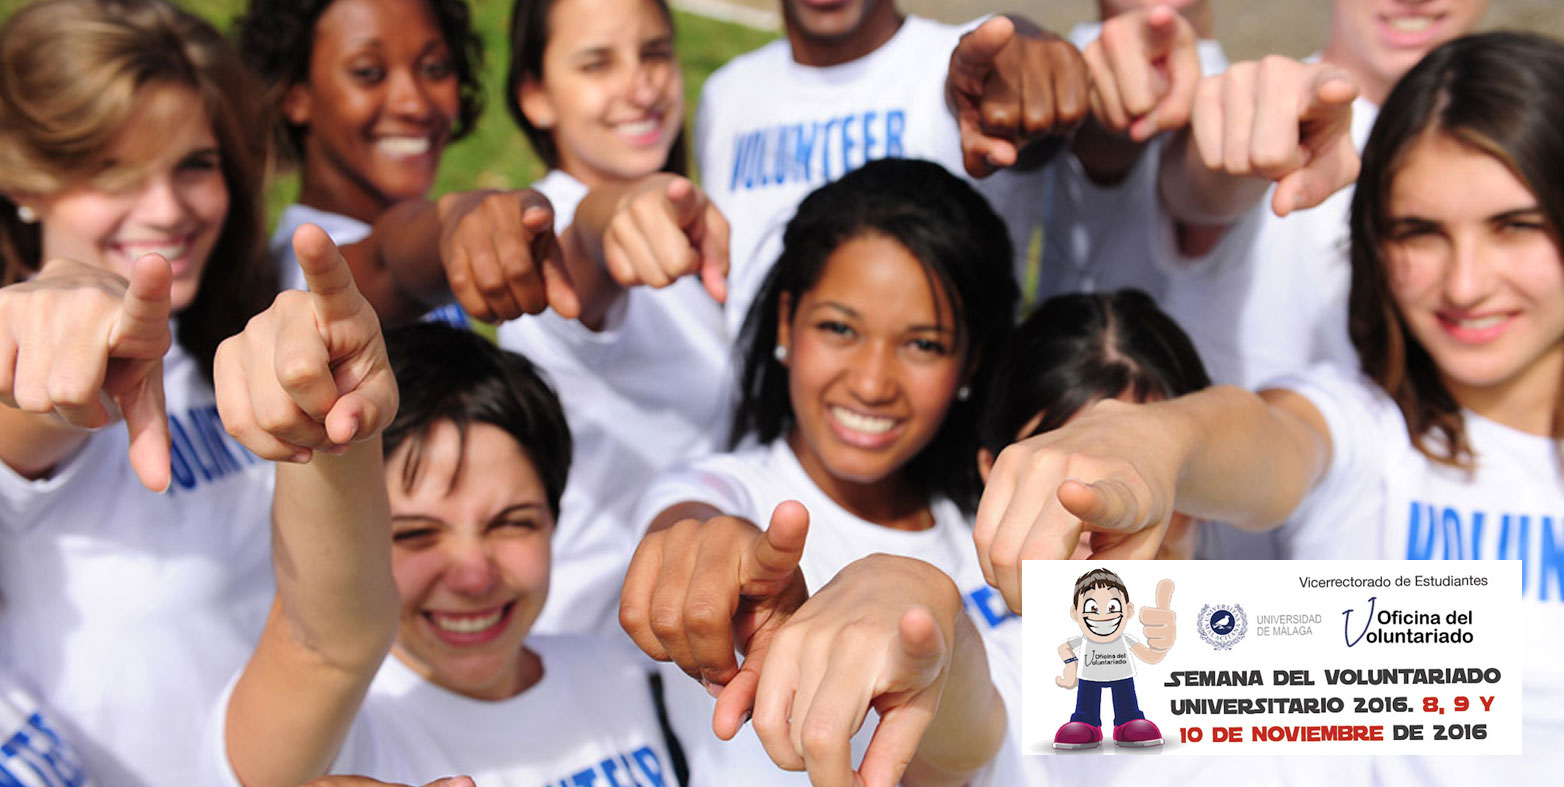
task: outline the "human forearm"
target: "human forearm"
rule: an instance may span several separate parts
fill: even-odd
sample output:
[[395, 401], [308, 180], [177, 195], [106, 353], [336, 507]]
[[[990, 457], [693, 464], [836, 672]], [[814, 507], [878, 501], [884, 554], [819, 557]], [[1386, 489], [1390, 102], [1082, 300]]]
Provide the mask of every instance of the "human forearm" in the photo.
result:
[[1158, 175], [1158, 198], [1171, 217], [1182, 227], [1223, 228], [1236, 222], [1251, 210], [1257, 209], [1271, 182], [1259, 177], [1234, 175], [1207, 167], [1202, 161], [1190, 130], [1186, 128], [1172, 137], [1163, 152]]
[[390, 516], [385, 487], [379, 436], [348, 447], [340, 457], [319, 451], [309, 464], [278, 463], [274, 512], [274, 559], [278, 597], [291, 628], [304, 646], [318, 652], [329, 662], [352, 667], [378, 665], [394, 632], [398, 597], [390, 570]]
[[1080, 163], [1084, 172], [1091, 182], [1100, 186], [1113, 186], [1119, 184], [1133, 169], [1146, 149], [1146, 143], [1134, 141], [1127, 136], [1110, 132], [1094, 119], [1088, 119], [1071, 142], [1071, 152]]
[[439, 244], [441, 228], [437, 204], [423, 198], [398, 203], [380, 217], [365, 240], [342, 247], [342, 253], [352, 269], [359, 290], [375, 309], [383, 324], [390, 325], [418, 318], [431, 308], [452, 298], [441, 261]]
[[75, 427], [49, 415], [27, 412], [0, 404], [0, 459], [20, 476], [33, 480], [49, 477], [57, 465], [79, 448], [89, 435], [87, 430]]
[[1263, 529], [1287, 518], [1324, 472], [1330, 449], [1323, 423], [1311, 405], [1295, 394], [1285, 394], [1287, 402], [1274, 404], [1256, 394], [1231, 386], [1220, 386], [1170, 401], [1147, 405], [1149, 412], [1170, 414], [1166, 422], [1180, 453], [1175, 505], [1178, 510], [1197, 517], [1226, 522], [1248, 529]]
[[605, 184], [593, 188], [578, 206], [570, 227], [565, 231], [562, 245], [567, 267], [582, 301], [582, 322], [595, 329], [610, 306], [623, 295], [624, 289], [632, 286], [668, 287], [686, 275], [698, 275], [708, 293], [720, 303], [726, 298], [729, 258], [727, 221], [698, 187], [684, 177], [658, 172], [630, 182]]
[[606, 312], [625, 291], [608, 273], [604, 256], [604, 237], [622, 200], [631, 192], [633, 184], [608, 184], [592, 189], [579, 204], [571, 224], [561, 236], [561, 245], [566, 269], [581, 300], [581, 322], [594, 330], [601, 329]]

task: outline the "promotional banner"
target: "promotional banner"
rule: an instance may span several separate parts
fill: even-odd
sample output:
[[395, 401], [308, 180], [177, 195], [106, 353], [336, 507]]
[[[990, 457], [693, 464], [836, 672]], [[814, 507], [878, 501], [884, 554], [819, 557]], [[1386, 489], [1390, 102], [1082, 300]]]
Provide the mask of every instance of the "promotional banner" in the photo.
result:
[[1099, 756], [1154, 749], [1169, 755], [1346, 754], [1520, 754], [1521, 674], [1528, 624], [1520, 604], [1520, 561], [1407, 562], [1401, 561], [1030, 561], [1024, 565], [1024, 737], [1028, 754]]

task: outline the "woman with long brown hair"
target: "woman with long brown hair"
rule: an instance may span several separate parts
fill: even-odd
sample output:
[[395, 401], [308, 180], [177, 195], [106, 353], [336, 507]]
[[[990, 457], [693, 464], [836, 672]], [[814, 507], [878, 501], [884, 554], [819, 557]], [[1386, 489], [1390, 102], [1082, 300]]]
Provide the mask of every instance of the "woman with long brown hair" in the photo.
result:
[[86, 771], [105, 784], [189, 783], [194, 739], [206, 709], [249, 651], [270, 597], [268, 534], [272, 470], [224, 434], [215, 412], [211, 373], [216, 346], [267, 304], [277, 289], [265, 250], [262, 200], [267, 152], [266, 126], [248, 73], [226, 40], [207, 23], [161, 0], [47, 0], [18, 10], [0, 30], [0, 249], [8, 286], [0, 290], [0, 585], [0, 657], [42, 696], [82, 751]]
[[1097, 403], [1076, 421], [1005, 450], [993, 469], [974, 533], [985, 573], [1019, 612], [1019, 571], [1022, 558], [1065, 557], [1081, 528], [1155, 535], [1175, 510], [1262, 530], [1283, 521], [1284, 548], [1292, 558], [1521, 559], [1524, 630], [1511, 644], [1525, 651], [1522, 759], [1439, 759], [1435, 769], [1416, 758], [1382, 758], [1375, 765], [1391, 783], [1523, 782], [1557, 769], [1564, 703], [1564, 549], [1564, 260], [1559, 233], [1564, 226], [1564, 142], [1556, 132], [1564, 120], [1564, 45], [1537, 35], [1498, 33], [1459, 39], [1434, 50], [1392, 89], [1366, 146], [1351, 215], [1352, 284], [1349, 331], [1362, 363], [1360, 375], [1325, 367], [1280, 379], [1258, 395], [1225, 386], [1156, 404]]

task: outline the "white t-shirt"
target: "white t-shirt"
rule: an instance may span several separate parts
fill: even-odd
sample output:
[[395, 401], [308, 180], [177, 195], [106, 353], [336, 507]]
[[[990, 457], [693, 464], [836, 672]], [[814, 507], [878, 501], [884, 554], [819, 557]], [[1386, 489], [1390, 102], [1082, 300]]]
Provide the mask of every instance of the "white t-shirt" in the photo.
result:
[[128, 436], [121, 423], [96, 432], [48, 478], [29, 482], [0, 462], [0, 658], [48, 704], [95, 779], [104, 784], [193, 784], [196, 742], [207, 709], [252, 650], [273, 595], [269, 524], [274, 472], [271, 464], [254, 457], [223, 431], [213, 393], [194, 362], [176, 342], [164, 359], [164, 383], [172, 446], [170, 491], [159, 495], [143, 488], [127, 462]]
[[61, 727], [31, 694], [0, 667], [0, 785], [27, 787], [86, 787], [92, 783], [68, 737], [61, 734]]
[[1468, 437], [1478, 460], [1475, 476], [1433, 462], [1412, 447], [1402, 414], [1386, 394], [1369, 380], [1323, 365], [1306, 373], [1281, 379], [1271, 386], [1293, 390], [1308, 398], [1326, 420], [1332, 443], [1332, 464], [1281, 532], [1289, 557], [1301, 559], [1521, 560], [1525, 654], [1523, 684], [1523, 757], [1486, 758], [1380, 758], [1380, 771], [1428, 784], [1529, 783], [1529, 774], [1558, 773], [1564, 764], [1559, 743], [1564, 740], [1564, 642], [1564, 469], [1560, 466], [1558, 442], [1518, 432], [1470, 412], [1464, 413]]
[[[732, 224], [732, 256], [726, 317], [731, 336], [737, 337], [749, 306], [781, 250], [782, 232], [805, 195], [869, 161], [884, 158], [930, 159], [969, 181], [963, 169], [959, 132], [943, 93], [949, 56], [967, 26], [952, 26], [909, 15], [891, 39], [874, 51], [851, 62], [824, 68], [797, 64], [785, 37], [738, 57], [715, 72], [704, 84], [695, 122], [695, 154], [706, 192]], [[1019, 278], [1032, 232], [1040, 176], [1003, 172], [974, 183], [1011, 227]]]
[[[545, 372], [560, 397], [574, 442], [574, 456], [553, 541], [553, 565], [549, 597], [534, 632], [553, 633], [618, 633], [617, 612], [620, 586], [645, 523], [631, 518], [638, 494], [659, 472], [679, 461], [715, 451], [728, 430], [731, 382], [721, 309], [695, 277], [684, 277], [667, 288], [629, 287], [611, 311], [604, 329], [598, 332], [549, 311], [505, 323], [498, 328], [499, 346], [525, 355]], [[554, 203], [557, 231], [568, 227], [587, 188], [569, 175], [556, 170], [533, 186]]]
[[[936, 524], [931, 529], [914, 532], [891, 529], [861, 519], [840, 506], [814, 484], [783, 439], [766, 446], [751, 446], [733, 453], [710, 456], [665, 473], [648, 488], [638, 508], [638, 521], [648, 523], [665, 508], [681, 502], [702, 502], [765, 527], [775, 506], [786, 500], [799, 500], [810, 513], [810, 529], [800, 568], [811, 591], [820, 588], [849, 563], [873, 553], [903, 555], [923, 560], [947, 572], [962, 592], [969, 615], [985, 640], [993, 680], [1005, 697], [1020, 697], [1020, 619], [1008, 611], [1002, 596], [984, 582], [968, 523], [952, 501], [937, 498], [930, 507]], [[693, 785], [790, 784], [808, 783], [803, 774], [781, 771], [770, 761], [752, 728], [746, 726], [732, 742], [722, 742], [710, 731], [714, 702], [702, 687], [671, 665], [664, 665], [664, 683], [670, 721], [687, 753]], [[993, 784], [1020, 783], [1004, 776], [1018, 767], [1013, 743], [1005, 748], [989, 774]], [[853, 739], [854, 763], [863, 757], [875, 724], [870, 719]], [[1009, 702], [1012, 740], [1020, 740], [1020, 704]]]
[[[295, 203], [284, 208], [269, 244], [269, 250], [278, 270], [280, 286], [284, 289], [306, 290], [307, 286], [292, 246], [292, 234], [305, 223], [312, 223], [322, 228], [337, 246], [344, 246], [364, 240], [371, 234], [372, 226], [354, 218]], [[458, 304], [450, 303], [432, 309], [422, 319], [447, 323], [460, 327], [467, 326], [465, 313]]]
[[[1042, 261], [1038, 279], [1038, 301], [1057, 295], [1081, 292], [1108, 292], [1131, 287], [1141, 289], [1160, 300], [1166, 293], [1168, 272], [1158, 264], [1149, 230], [1157, 220], [1157, 172], [1166, 137], [1161, 135], [1148, 144], [1128, 174], [1117, 184], [1100, 185], [1092, 181], [1074, 155], [1062, 155], [1046, 169], [1042, 214], [1044, 224]], [[1196, 43], [1203, 73], [1209, 75], [1224, 72], [1229, 64], [1219, 41], [1204, 39]], [[1081, 50], [1100, 36], [1101, 23], [1088, 23], [1073, 27], [1068, 38]]]
[[1077, 659], [1077, 679], [1082, 680], [1108, 682], [1132, 677], [1136, 674], [1135, 659], [1130, 649], [1140, 641], [1126, 632], [1106, 643], [1088, 639], [1083, 636], [1071, 638], [1068, 642]]
[[[539, 785], [673, 787], [678, 783], [664, 745], [644, 667], [612, 645], [594, 637], [529, 637], [524, 644], [541, 658], [544, 672], [540, 681], [519, 695], [500, 701], [479, 700], [454, 693], [424, 679], [394, 656], [388, 656], [376, 677], [330, 771], [416, 785], [449, 775], [466, 774], [485, 787], [535, 787]], [[204, 754], [211, 784], [239, 785], [227, 761], [223, 725], [228, 697], [226, 693], [212, 715]]]

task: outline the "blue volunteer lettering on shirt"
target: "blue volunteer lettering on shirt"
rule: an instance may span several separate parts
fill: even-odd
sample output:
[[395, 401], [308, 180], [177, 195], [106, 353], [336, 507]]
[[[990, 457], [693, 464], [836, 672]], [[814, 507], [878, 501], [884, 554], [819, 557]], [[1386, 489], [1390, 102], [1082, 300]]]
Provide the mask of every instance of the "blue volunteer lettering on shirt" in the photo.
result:
[[893, 108], [861, 111], [819, 120], [783, 124], [735, 134], [730, 191], [752, 190], [789, 184], [819, 185], [838, 178], [870, 161], [885, 158], [902, 158], [905, 154], [904, 133], [907, 126], [905, 109]]
[[1522, 594], [1540, 601], [1564, 601], [1564, 513], [1558, 517], [1510, 512], [1462, 511], [1455, 508], [1426, 502], [1414, 501], [1410, 504], [1406, 558], [1410, 560], [1453, 560], [1520, 559]]
[[565, 778], [550, 782], [545, 787], [666, 787], [665, 768], [658, 754], [649, 746], [643, 746], [634, 750], [606, 758]]
[[972, 612], [971, 616], [974, 621], [982, 621], [989, 629], [996, 628], [1004, 623], [1020, 619], [1009, 608], [1001, 593], [994, 588], [986, 584], [964, 593], [964, 600]]
[[171, 441], [171, 494], [191, 490], [202, 484], [213, 482], [261, 461], [227, 434], [223, 427], [215, 404], [190, 409], [182, 415], [171, 412], [167, 415]]
[[0, 787], [80, 787], [87, 784], [86, 773], [77, 755], [58, 735], [39, 713], [33, 713], [26, 721], [25, 725], [0, 745]]

